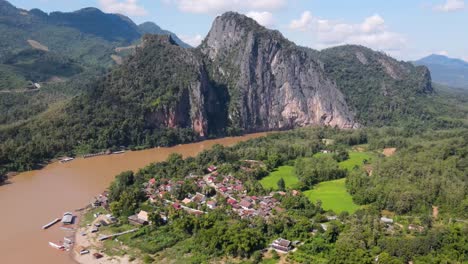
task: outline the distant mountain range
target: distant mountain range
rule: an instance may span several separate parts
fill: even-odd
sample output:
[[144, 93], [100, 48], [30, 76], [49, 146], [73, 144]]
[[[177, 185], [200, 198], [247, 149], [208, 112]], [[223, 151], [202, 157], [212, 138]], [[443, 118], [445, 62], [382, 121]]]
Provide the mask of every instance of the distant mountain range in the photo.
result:
[[137, 26], [129, 17], [118, 14], [107, 14], [96, 8], [86, 8], [73, 12], [53, 12], [48, 14], [38, 9], [26, 10], [16, 7], [4, 0], [0, 0], [0, 69], [0, 90], [10, 90], [24, 87], [27, 81], [38, 82], [48, 81], [52, 78], [68, 78], [91, 67], [107, 67], [122, 62], [122, 58], [125, 54], [115, 51], [119, 47], [126, 47], [138, 43], [144, 34], [151, 34], [170, 35], [181, 47], [191, 47], [182, 41], [172, 32], [162, 29], [154, 23], [147, 22]]
[[454, 58], [450, 58], [446, 56], [434, 54], [414, 62], [417, 65], [422, 65], [426, 66], [430, 69], [433, 81], [442, 84], [453, 87], [468, 89], [468, 62], [463, 60]]

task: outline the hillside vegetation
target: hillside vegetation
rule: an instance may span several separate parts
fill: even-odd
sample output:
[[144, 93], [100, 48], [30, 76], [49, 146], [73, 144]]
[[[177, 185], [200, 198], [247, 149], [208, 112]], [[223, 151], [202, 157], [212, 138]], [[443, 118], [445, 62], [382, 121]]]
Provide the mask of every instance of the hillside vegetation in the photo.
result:
[[[176, 259], [182, 263], [238, 260], [254, 262], [269, 261], [275, 254], [260, 252], [278, 237], [301, 242], [296, 249], [283, 257], [289, 261], [300, 263], [374, 263], [376, 256], [387, 263], [406, 263], [410, 261], [425, 263], [463, 263], [467, 261], [466, 250], [466, 238], [467, 224], [453, 219], [462, 221], [468, 217], [467, 190], [467, 129], [459, 130], [418, 133], [413, 134], [404, 129], [388, 128], [348, 131], [326, 128], [308, 128], [273, 134], [229, 147], [216, 146], [201, 153], [196, 157], [184, 159], [178, 155], [173, 155], [164, 162], [151, 164], [135, 173], [127, 172], [118, 175], [110, 187], [111, 211], [120, 221], [113, 230], [127, 229], [127, 216], [145, 209], [152, 217], [152, 224], [141, 228], [137, 233], [122, 238], [123, 243], [150, 259], [161, 261], [168, 258]], [[326, 159], [333, 155], [319, 155], [320, 164], [300, 177], [300, 181], [318, 175], [322, 176], [315, 189], [302, 193], [294, 192], [290, 186], [283, 191], [270, 193], [258, 182], [261, 178], [297, 160], [314, 158], [321, 149], [330, 149], [338, 160], [347, 159], [343, 154], [358, 144], [368, 144], [369, 150], [379, 154], [386, 147], [394, 147], [398, 149], [393, 157], [377, 155], [371, 160], [375, 170], [370, 177], [362, 168], [357, 167], [344, 173], [342, 180], [328, 181], [323, 179], [334, 177], [335, 172], [326, 168], [334, 162]], [[234, 199], [245, 195], [259, 199], [270, 194], [279, 204], [268, 217], [257, 216], [239, 217], [220, 193], [215, 195], [208, 190], [195, 184], [211, 165], [217, 165], [219, 181], [228, 176], [241, 180], [246, 189], [244, 194], [233, 194]], [[177, 210], [156, 198], [150, 202], [143, 193], [150, 179], [155, 182], [155, 186], [166, 184], [169, 179], [181, 186], [165, 194], [165, 199], [181, 200], [195, 192], [205, 192], [207, 199], [219, 201], [217, 208], [212, 210], [203, 205], [188, 204], [194, 208], [206, 210], [206, 214], [195, 216], [183, 210]], [[431, 217], [432, 205], [440, 208], [440, 215]], [[246, 160], [267, 165], [248, 168]], [[382, 216], [391, 217], [394, 222], [388, 225], [380, 220]], [[160, 221], [159, 214], [168, 215], [168, 224]], [[332, 139], [335, 143], [326, 146], [322, 139]], [[375, 195], [376, 199], [363, 200], [363, 195]], [[442, 166], [447, 173], [441, 171]]]
[[[465, 127], [467, 118], [466, 95], [434, 91], [426, 68], [396, 61], [380, 53], [359, 46], [345, 46], [319, 52], [294, 46], [278, 33], [265, 29], [249, 18], [233, 13], [229, 13], [217, 19], [209, 38], [197, 49], [186, 49], [179, 47], [171, 37], [161, 36], [146, 36], [142, 43], [123, 65], [117, 66], [96, 81], [79, 83], [80, 78], [75, 78], [77, 85], [64, 85], [72, 88], [77, 87], [82, 94], [57, 108], [35, 117], [30, 112], [15, 107], [3, 122], [8, 125], [0, 128], [0, 165], [12, 170], [30, 169], [41, 163], [58, 155], [74, 155], [124, 146], [131, 148], [145, 148], [157, 146], [165, 146], [198, 140], [213, 136], [234, 135], [251, 131], [285, 129], [298, 126], [325, 125], [344, 127], [355, 124], [370, 126], [404, 126], [410, 131], [424, 131], [428, 129], [444, 129]], [[281, 100], [282, 86], [290, 82], [286, 79], [269, 92], [259, 88], [265, 85], [263, 79], [255, 80], [238, 76], [240, 71], [246, 71], [247, 76], [255, 74], [250, 67], [234, 68], [239, 55], [257, 56], [262, 50], [239, 53], [234, 47], [223, 47], [228, 53], [219, 58], [211, 59], [212, 54], [216, 49], [216, 39], [224, 37], [217, 30], [231, 22], [252, 32], [256, 37], [256, 42], [273, 41], [279, 45], [284, 56], [283, 69], [288, 78], [293, 78], [288, 68], [306, 59], [307, 64], [300, 64], [305, 72], [313, 72], [327, 84], [323, 87], [299, 87], [305, 94], [294, 92], [293, 97], [307, 105], [312, 100], [318, 100], [317, 107], [322, 107], [320, 117], [301, 106], [291, 105], [294, 100], [277, 101], [278, 105], [272, 104], [275, 100]], [[57, 100], [36, 101], [39, 97], [29, 97], [30, 93], [19, 95], [9, 95], [26, 105], [33, 101], [37, 111], [44, 111]], [[266, 64], [260, 63], [254, 71], [260, 70]], [[323, 60], [325, 72], [321, 68], [318, 59]], [[26, 121], [13, 124], [17, 117]], [[333, 88], [333, 82], [327, 78], [335, 79], [337, 86]], [[340, 90], [345, 98], [336, 100], [334, 96], [341, 97]], [[288, 61], [290, 52], [295, 59]], [[334, 106], [329, 110], [327, 100]], [[331, 89], [335, 91], [333, 95], [327, 94]], [[342, 111], [340, 115], [334, 116], [337, 111]], [[269, 115], [263, 115], [268, 108]], [[265, 57], [273, 54], [265, 53]]]
[[[116, 65], [111, 56], [116, 56], [115, 48], [128, 46], [138, 42], [142, 36], [152, 29], [158, 27], [159, 31], [152, 30], [151, 34], [172, 35], [181, 45], [188, 46], [170, 32], [162, 29], [153, 23], [147, 23], [141, 28], [128, 18], [117, 14], [107, 14], [95, 8], [87, 8], [73, 12], [53, 12], [48, 14], [38, 9], [26, 10], [15, 7], [5, 0], [0, 0], [0, 69], [0, 109], [2, 113], [0, 125], [16, 123], [39, 115], [57, 103], [67, 100], [85, 90], [85, 84], [91, 81], [96, 77], [102, 75], [104, 70]], [[36, 89], [34, 83], [38, 83], [42, 88], [46, 88], [46, 92], [30, 91]], [[127, 56], [131, 53], [118, 53], [121, 58]], [[76, 85], [76, 79], [81, 79], [82, 85]]]

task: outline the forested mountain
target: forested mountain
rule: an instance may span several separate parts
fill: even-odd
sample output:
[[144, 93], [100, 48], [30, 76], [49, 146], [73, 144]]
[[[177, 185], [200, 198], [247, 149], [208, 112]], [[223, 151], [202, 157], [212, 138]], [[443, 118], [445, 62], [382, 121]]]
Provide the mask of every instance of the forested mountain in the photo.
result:
[[228, 135], [257, 131], [289, 129], [295, 127], [320, 125], [344, 128], [352, 128], [363, 126], [399, 124], [404, 125], [446, 128], [464, 125], [460, 120], [440, 115], [444, 111], [448, 111], [432, 88], [430, 74], [426, 67], [416, 67], [408, 63], [400, 62], [380, 53], [358, 46], [347, 46], [330, 49], [321, 52], [297, 46], [285, 38], [277, 31], [268, 30], [245, 16], [230, 12], [216, 18], [208, 35], [197, 49], [183, 49], [169, 36], [147, 35], [125, 62], [98, 80], [83, 88], [86, 92], [60, 107], [32, 120], [0, 129], [0, 164], [11, 169], [27, 169], [44, 160], [60, 154], [71, 155], [121, 146], [137, 147], [141, 148], [182, 143], [213, 136]]
[[[66, 13], [62, 12], [53, 12], [48, 14], [38, 9], [26, 10], [17, 8], [6, 1], [0, 0], [0, 32], [3, 36], [0, 40], [0, 58], [2, 79], [9, 77], [13, 79], [23, 79], [34, 82], [44, 82], [51, 76], [39, 75], [32, 73], [24, 68], [38, 68], [42, 71], [57, 77], [70, 77], [70, 73], [80, 73], [73, 70], [63, 69], [69, 66], [60, 65], [56, 67], [66, 71], [62, 72], [45, 67], [42, 70], [43, 65], [40, 61], [36, 63], [37, 52], [33, 50], [54, 54], [42, 57], [53, 57], [60, 61], [73, 61], [85, 67], [106, 67], [114, 64], [111, 55], [117, 55], [115, 48], [120, 47], [125, 47], [139, 41], [145, 33], [168, 35], [174, 36], [178, 43], [187, 47], [188, 45], [179, 40], [175, 34], [160, 28], [155, 23], [145, 23], [140, 27], [127, 17], [117, 14], [107, 14], [96, 8], [86, 8], [73, 12]], [[22, 56], [24, 67], [20, 71], [6, 67], [14, 56]], [[0, 89], [6, 89], [25, 88], [22, 82], [0, 82]]]
[[337, 85], [344, 94], [348, 103], [356, 113], [359, 121], [365, 125], [389, 125], [396, 122], [414, 122], [410, 119], [420, 120], [429, 118], [428, 113], [423, 110], [426, 102], [422, 99], [430, 97], [433, 93], [431, 82], [431, 75], [426, 67], [416, 67], [409, 63], [398, 61], [382, 53], [376, 52], [364, 47], [350, 45], [326, 49], [320, 52], [318, 56], [324, 63], [325, 71], [336, 81]]
[[167, 30], [165, 30], [160, 27], [156, 24], [152, 22], [146, 22], [139, 25], [139, 31], [143, 34], [165, 35], [170, 35], [175, 42], [180, 46], [186, 48], [191, 48], [191, 46], [182, 41], [177, 35]]
[[[132, 49], [125, 48], [137, 44], [145, 33], [170, 35], [185, 47], [189, 46], [179, 40], [175, 34], [162, 29], [153, 23], [145, 23], [139, 26], [128, 18], [118, 14], [107, 14], [95, 8], [86, 8], [73, 12], [53, 12], [48, 14], [38, 9], [26, 10], [15, 7], [6, 1], [0, 0], [0, 70], [0, 125], [8, 124], [25, 120], [43, 112], [56, 103], [83, 92], [86, 83], [103, 73], [105, 69], [122, 62], [124, 57], [131, 53]], [[118, 47], [124, 47], [122, 52]]]
[[468, 89], [468, 62], [464, 61], [460, 59], [450, 58], [446, 56], [434, 54], [414, 62], [417, 65], [422, 65], [426, 66], [430, 69], [433, 80], [438, 83], [449, 86], [461, 88]]

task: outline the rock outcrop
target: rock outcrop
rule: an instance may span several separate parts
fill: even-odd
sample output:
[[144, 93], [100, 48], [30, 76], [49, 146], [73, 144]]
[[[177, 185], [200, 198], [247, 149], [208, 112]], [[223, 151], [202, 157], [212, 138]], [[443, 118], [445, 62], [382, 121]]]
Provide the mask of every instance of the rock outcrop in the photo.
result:
[[348, 107], [342, 93], [337, 88], [335, 83], [328, 78], [323, 70], [321, 63], [315, 59], [312, 50], [299, 47], [286, 39], [278, 32], [265, 29], [257, 24], [254, 20], [238, 14], [230, 12], [216, 18], [208, 35], [200, 47], [201, 53], [205, 55], [211, 67], [211, 77], [219, 83], [224, 83], [230, 92], [229, 122], [235, 126], [247, 131], [252, 130], [261, 130], [282, 129], [303, 126], [317, 125], [334, 126], [342, 128], [352, 128], [358, 126], [353, 114]]

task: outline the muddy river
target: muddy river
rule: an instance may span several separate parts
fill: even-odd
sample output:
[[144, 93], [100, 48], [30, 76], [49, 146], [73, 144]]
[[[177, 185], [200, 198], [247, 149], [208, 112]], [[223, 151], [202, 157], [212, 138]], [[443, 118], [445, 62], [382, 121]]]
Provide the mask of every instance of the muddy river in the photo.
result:
[[62, 216], [63, 212], [76, 210], [89, 204], [93, 197], [105, 190], [117, 174], [126, 170], [136, 170], [152, 162], [165, 160], [172, 153], [179, 153], [185, 156], [193, 156], [203, 150], [208, 149], [215, 144], [230, 145], [253, 138], [264, 136], [265, 132], [240, 137], [224, 138], [166, 148], [157, 148], [115, 155], [101, 156], [87, 159], [79, 158], [67, 163], [53, 163], [40, 170], [22, 173], [11, 179], [11, 183], [0, 187], [0, 263], [41, 263], [53, 264], [74, 263], [69, 254], [55, 249], [48, 245], [49, 241], [56, 242], [63, 240], [63, 236], [72, 235], [61, 229], [61, 223], [55, 225], [49, 229], [41, 230], [42, 226], [54, 219]]

